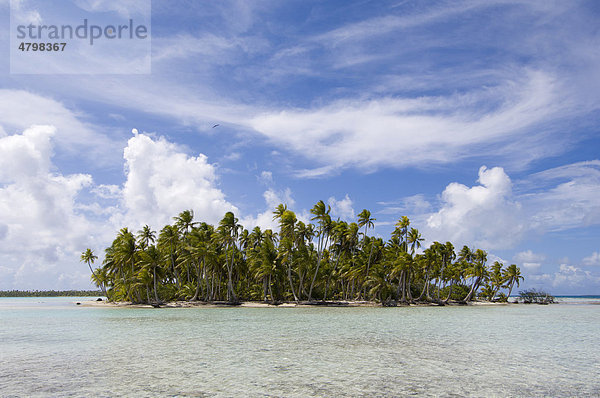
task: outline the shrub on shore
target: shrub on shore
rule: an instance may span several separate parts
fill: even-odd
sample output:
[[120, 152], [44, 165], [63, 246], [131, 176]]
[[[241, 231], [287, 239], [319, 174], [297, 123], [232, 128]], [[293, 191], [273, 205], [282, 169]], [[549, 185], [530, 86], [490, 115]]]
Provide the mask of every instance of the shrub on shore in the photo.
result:
[[537, 291], [534, 289], [529, 289], [531, 290], [519, 291], [519, 300], [526, 304], [536, 303], [537, 304], [548, 304], [555, 303], [556, 301], [555, 297], [543, 291]]

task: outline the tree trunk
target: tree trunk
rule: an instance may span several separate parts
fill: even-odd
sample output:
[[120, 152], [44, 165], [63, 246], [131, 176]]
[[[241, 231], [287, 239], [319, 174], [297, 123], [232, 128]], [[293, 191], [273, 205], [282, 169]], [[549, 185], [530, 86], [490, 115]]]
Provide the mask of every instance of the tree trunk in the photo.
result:
[[405, 280], [406, 278], [405, 271], [402, 271], [401, 274], [399, 284], [399, 286], [401, 286], [402, 295], [401, 296], [401, 301], [403, 302], [407, 302], [406, 293], [406, 284]]
[[321, 262], [324, 249], [327, 247], [328, 239], [327, 237], [323, 245], [319, 245], [320, 248], [317, 261], [317, 265], [314, 276], [313, 277], [309, 291], [308, 300], [311, 301], [312, 299], [312, 292], [314, 285], [318, 272], [320, 266], [320, 262]]
[[160, 303], [160, 301], [158, 297], [157, 290], [156, 272], [156, 266], [154, 266], [153, 269], [153, 277], [154, 289], [154, 293], [155, 299], [157, 303]]
[[272, 302], [275, 302], [275, 300], [273, 296], [272, 289], [272, 282], [271, 275], [269, 275], [269, 279], [268, 284], [269, 292], [271, 299]]
[[[417, 299], [417, 301], [421, 301], [423, 297], [425, 294], [426, 290], [428, 290], [429, 283], [428, 282], [428, 278], [429, 270], [427, 270], [424, 280], [424, 285], [422, 291], [420, 295]], [[429, 297], [429, 294], [427, 294], [427, 299], [431, 299]]]
[[446, 260], [442, 261], [442, 266], [440, 278], [438, 285], [437, 294], [437, 300], [440, 301], [440, 290], [443, 282], [443, 278], [445, 265], [445, 261]]
[[300, 272], [299, 275], [299, 279], [298, 294], [298, 295], [301, 300], [303, 288], [303, 281], [305, 274], [306, 273]]
[[195, 293], [193, 297], [190, 301], [194, 301], [198, 300], [198, 296], [200, 291], [201, 279], [200, 274], [201, 264], [199, 260], [198, 259], [197, 272], [197, 283]]
[[410, 285], [411, 284], [410, 271], [407, 271], [405, 278], [405, 281], [407, 286], [406, 291], [407, 289], [407, 296], [409, 301], [412, 301], [413, 298], [412, 297]]
[[235, 295], [233, 287], [232, 278], [233, 270], [233, 266], [235, 254], [235, 245], [234, 244], [232, 248], [231, 261], [232, 262], [227, 264], [228, 276], [228, 286], [227, 299], [228, 301], [233, 302], [237, 301], [236, 295]]
[[444, 301], [444, 303], [447, 303], [449, 300], [452, 294], [454, 283], [451, 283], [450, 285], [449, 292], [447, 297]]
[[475, 290], [475, 286], [477, 285], [479, 281], [479, 277], [477, 277], [473, 283], [470, 290], [468, 294], [463, 301], [470, 301]]
[[507, 297], [507, 301], [509, 299], [514, 285], [514, 279], [511, 283], [510, 287], [509, 288], [509, 292]]
[[321, 260], [321, 253], [318, 257], [318, 260], [316, 269], [310, 286], [308, 298], [309, 301], [312, 301], [312, 293], [314, 285], [318, 272]]
[[[291, 270], [291, 265], [289, 262], [289, 257], [288, 260], [287, 269], [288, 279], [290, 286], [294, 299], [295, 302], [298, 302], [298, 298], [295, 292], [292, 279]], [[310, 295], [309, 293], [309, 297], [310, 299]]]

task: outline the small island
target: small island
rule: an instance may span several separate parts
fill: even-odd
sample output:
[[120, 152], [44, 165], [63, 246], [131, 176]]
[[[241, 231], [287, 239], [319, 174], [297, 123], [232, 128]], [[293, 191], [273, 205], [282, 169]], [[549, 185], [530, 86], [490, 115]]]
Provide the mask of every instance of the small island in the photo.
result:
[[207, 305], [239, 305], [250, 302], [265, 305], [378, 305], [386, 306], [411, 305], [465, 305], [473, 302], [506, 303], [513, 290], [524, 279], [516, 264], [505, 265], [497, 261], [488, 266], [486, 251], [465, 246], [457, 252], [451, 242], [435, 242], [417, 254], [424, 239], [406, 216], [400, 217], [388, 241], [369, 234], [375, 220], [367, 209], [360, 212], [356, 223], [332, 219], [329, 206], [320, 200], [311, 210], [311, 223], [304, 223], [284, 204], [278, 205], [272, 215], [279, 225], [278, 231], [256, 227], [250, 231], [244, 228], [232, 212], [227, 212], [217, 226], [195, 221], [192, 209], [183, 211], [157, 233], [147, 225], [135, 234], [127, 228], [122, 228], [110, 246], [106, 249], [102, 266], [95, 269], [91, 267], [98, 257], [89, 248], [82, 253], [81, 260], [89, 266], [92, 280], [112, 303], [161, 306]]

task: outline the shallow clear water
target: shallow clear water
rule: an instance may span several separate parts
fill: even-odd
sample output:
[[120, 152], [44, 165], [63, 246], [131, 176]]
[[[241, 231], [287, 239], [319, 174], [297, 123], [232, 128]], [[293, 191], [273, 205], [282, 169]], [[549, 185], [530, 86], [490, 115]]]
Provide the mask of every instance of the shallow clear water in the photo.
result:
[[92, 308], [75, 306], [75, 298], [1, 298], [0, 303], [0, 396], [305, 396], [389, 396], [412, 395], [456, 396], [600, 396], [600, 305], [588, 304], [593, 300], [548, 306], [528, 305], [464, 307], [358, 308], [198, 308], [164, 309]]

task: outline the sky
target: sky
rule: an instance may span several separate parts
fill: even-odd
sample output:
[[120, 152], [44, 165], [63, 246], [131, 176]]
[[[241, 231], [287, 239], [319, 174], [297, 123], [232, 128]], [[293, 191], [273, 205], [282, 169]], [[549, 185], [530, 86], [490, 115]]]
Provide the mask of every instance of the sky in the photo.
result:
[[79, 44], [80, 53], [26, 54], [16, 51], [14, 23], [51, 24], [58, 15], [75, 19], [84, 14], [105, 22], [135, 16], [151, 5], [148, 1], [72, 0], [66, 1], [0, 0], [0, 289], [90, 289], [89, 270], [78, 258], [88, 246], [100, 256], [122, 226], [137, 231], [146, 223], [158, 231], [184, 209], [193, 209], [196, 219], [217, 224], [226, 211], [234, 211], [245, 227], [275, 228], [271, 215], [276, 204], [285, 203], [303, 220], [310, 219], [309, 209], [320, 199], [331, 205], [333, 217], [353, 221], [362, 209], [368, 209], [376, 219], [373, 234], [388, 239], [395, 222], [405, 214], [426, 239], [487, 250], [489, 262], [517, 263], [526, 279], [520, 287], [542, 289], [554, 294], [600, 294], [600, 3], [596, 1], [506, 0], [472, 1], [269, 1], [152, 1], [148, 22], [148, 47], [117, 49], [105, 38], [93, 45]]

